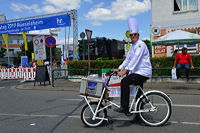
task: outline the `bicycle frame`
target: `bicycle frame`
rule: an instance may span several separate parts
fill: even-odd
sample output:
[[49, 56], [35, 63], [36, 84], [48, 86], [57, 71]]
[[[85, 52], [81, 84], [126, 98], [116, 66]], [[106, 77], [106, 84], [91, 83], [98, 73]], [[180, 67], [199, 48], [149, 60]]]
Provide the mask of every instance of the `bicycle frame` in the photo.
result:
[[[98, 113], [99, 112], [109, 107], [114, 106], [118, 108], [120, 108], [120, 107], [117, 103], [110, 101], [106, 99], [103, 99], [104, 94], [106, 89], [108, 88], [104, 87], [104, 90], [103, 88], [102, 94], [100, 98], [89, 97], [87, 96], [83, 96], [90, 109], [93, 114], [93, 118], [92, 118], [93, 120], [98, 119], [108, 120], [108, 118], [104, 118], [96, 117], [96, 116]], [[137, 106], [139, 101], [144, 95], [147, 98], [145, 93], [144, 92], [141, 88], [140, 86], [136, 86], [136, 94], [132, 99], [131, 106], [130, 104], [129, 112], [135, 114], [133, 113], [146, 112], [156, 111], [156, 109], [151, 103], [151, 102], [148, 103], [151, 105], [151, 109], [149, 110], [141, 110], [137, 111]], [[91, 99], [95, 100], [95, 98], [98, 102], [97, 106], [95, 110], [93, 110], [90, 104], [90, 100], [93, 100]], [[139, 97], [135, 103], [135, 97], [137, 94], [139, 89], [141, 90], [143, 94], [140, 97], [140, 98]], [[108, 102], [107, 105], [102, 108], [99, 108], [101, 103], [103, 102], [104, 101]], [[131, 109], [134, 108], [134, 110]]]
[[[104, 87], [103, 88], [100, 98], [96, 98], [88, 96], [82, 96], [80, 97], [84, 97], [84, 98], [90, 109], [93, 114], [93, 118], [92, 118], [93, 120], [98, 119], [108, 120], [108, 118], [104, 118], [96, 117], [97, 113], [109, 107], [114, 106], [118, 108], [119, 108], [121, 107], [117, 104], [109, 100], [103, 98], [104, 96], [105, 91], [108, 90], [109, 90], [108, 85], [109, 82], [112, 75], [110, 75]], [[150, 110], [141, 110], [137, 111], [138, 102], [139, 102], [142, 97], [146, 97], [146, 98], [148, 102], [148, 97], [146, 95], [147, 92], [145, 93], [140, 86], [135, 86], [136, 91], [135, 95], [132, 99], [132, 101], [130, 105], [129, 112], [132, 113], [148, 112], [152, 111], [156, 111], [156, 108], [149, 102], [151, 106]], [[90, 104], [90, 100], [97, 100], [98, 102], [97, 106], [95, 110], [93, 110]], [[139, 91], [139, 89], [142, 93], [141, 95], [137, 100], [136, 102], [135, 99], [135, 98]], [[102, 108], [100, 108], [100, 104], [104, 101], [106, 101], [107, 105]], [[131, 109], [134, 108], [134, 110]]]

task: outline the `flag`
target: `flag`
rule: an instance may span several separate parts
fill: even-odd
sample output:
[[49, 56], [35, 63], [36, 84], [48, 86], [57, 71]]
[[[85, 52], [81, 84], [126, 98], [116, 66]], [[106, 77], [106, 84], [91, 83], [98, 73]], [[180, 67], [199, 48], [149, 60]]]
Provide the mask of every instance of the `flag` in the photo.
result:
[[152, 32], [152, 25], [150, 25], [150, 45], [152, 48], [152, 39], [153, 41]]
[[26, 32], [22, 32], [23, 38], [24, 39], [25, 51], [28, 51], [28, 47], [26, 35]]
[[7, 52], [9, 51], [8, 42], [8, 34], [2, 34], [2, 36], [6, 46]]

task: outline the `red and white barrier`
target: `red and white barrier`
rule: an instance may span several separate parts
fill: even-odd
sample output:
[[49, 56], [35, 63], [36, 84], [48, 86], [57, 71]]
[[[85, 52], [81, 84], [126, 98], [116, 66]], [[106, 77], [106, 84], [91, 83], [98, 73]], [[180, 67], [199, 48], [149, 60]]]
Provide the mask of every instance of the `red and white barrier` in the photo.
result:
[[24, 81], [30, 80], [34, 80], [35, 78], [36, 68], [9, 68], [7, 69], [0, 69], [0, 79], [24, 79]]
[[24, 81], [26, 81], [29, 80], [27, 81], [34, 80], [35, 80], [36, 68], [35, 67], [33, 68], [24, 68], [23, 71], [24, 77]]

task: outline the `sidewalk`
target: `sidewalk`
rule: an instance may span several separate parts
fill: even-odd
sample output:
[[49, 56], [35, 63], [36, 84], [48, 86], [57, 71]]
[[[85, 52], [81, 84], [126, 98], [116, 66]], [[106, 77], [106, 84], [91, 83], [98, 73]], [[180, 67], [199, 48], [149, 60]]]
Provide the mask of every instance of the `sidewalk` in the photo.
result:
[[[156, 81], [150, 82], [150, 81], [144, 84], [144, 89], [145, 91], [152, 90], [159, 90], [168, 93], [188, 94], [196, 94], [200, 95], [200, 83], [188, 82], [160, 82]], [[33, 81], [26, 82], [22, 82], [20, 85], [16, 86], [16, 89], [29, 90], [41, 90], [60, 91], [74, 91], [79, 92], [80, 86], [80, 82], [74, 82], [67, 80], [61, 79], [57, 79], [59, 80], [55, 80], [55, 87], [53, 87], [47, 82], [46, 81], [45, 86], [43, 82], [42, 81], [41, 86], [39, 82], [36, 82], [35, 87]]]

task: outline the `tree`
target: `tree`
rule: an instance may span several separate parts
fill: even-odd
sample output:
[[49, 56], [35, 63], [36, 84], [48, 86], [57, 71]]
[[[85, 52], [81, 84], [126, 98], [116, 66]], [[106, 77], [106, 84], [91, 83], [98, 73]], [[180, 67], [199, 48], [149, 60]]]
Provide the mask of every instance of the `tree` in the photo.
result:
[[147, 46], [149, 50], [150, 55], [152, 55], [152, 48], [150, 42], [150, 40], [146, 39], [142, 41], [145, 42], [145, 43]]
[[0, 58], [3, 58], [5, 55], [6, 49], [2, 48], [0, 48]]

